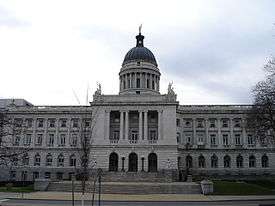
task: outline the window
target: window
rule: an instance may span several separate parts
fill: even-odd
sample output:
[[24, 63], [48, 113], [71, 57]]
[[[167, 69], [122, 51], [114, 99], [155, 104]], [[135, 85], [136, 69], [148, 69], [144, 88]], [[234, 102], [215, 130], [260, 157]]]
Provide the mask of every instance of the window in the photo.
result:
[[216, 138], [216, 134], [211, 134], [210, 137], [211, 142], [211, 146], [216, 146], [217, 145]]
[[238, 145], [236, 146], [241, 145], [241, 135], [239, 134], [235, 134], [235, 145]]
[[20, 144], [20, 136], [15, 136], [13, 144], [13, 146], [19, 146]]
[[237, 168], [242, 168], [243, 166], [243, 157], [240, 155], [238, 155], [236, 159]]
[[178, 131], [177, 133], [177, 143], [178, 143], [182, 142], [180, 141], [181, 139], [181, 135]]
[[249, 158], [249, 167], [251, 168], [252, 167], [256, 167], [256, 159], [254, 155], [251, 155]]
[[31, 134], [26, 134], [24, 138], [24, 144], [25, 146], [29, 146], [31, 143]]
[[214, 154], [211, 158], [211, 167], [214, 168], [218, 168], [218, 157]]
[[55, 128], [55, 119], [49, 119], [49, 127], [51, 128]]
[[72, 122], [72, 127], [74, 128], [78, 128], [78, 119], [73, 119]]
[[40, 118], [41, 119], [37, 119], [37, 126], [38, 128], [42, 128], [44, 125], [44, 120]]
[[60, 123], [61, 128], [63, 128], [67, 127], [67, 120], [66, 119], [62, 119], [61, 118]]
[[230, 121], [227, 119], [222, 119], [222, 127], [224, 128], [228, 128], [229, 126], [228, 122]]
[[185, 127], [188, 128], [192, 127], [192, 125], [191, 120], [187, 119], [189, 120], [185, 120]]
[[148, 78], [147, 80], [147, 88], [151, 87], [150, 86], [150, 82]]
[[205, 160], [204, 156], [200, 155], [198, 160], [199, 164], [199, 168], [205, 168]]
[[32, 121], [34, 120], [30, 119], [26, 119], [26, 124], [27, 128], [31, 128], [32, 126]]
[[180, 127], [180, 119], [176, 119], [176, 126], [179, 127]]
[[72, 134], [71, 137], [70, 145], [75, 147], [77, 144], [77, 134]]
[[156, 81], [152, 80], [152, 89], [155, 90], [155, 82]]
[[113, 133], [113, 140], [119, 140], [119, 136], [120, 134], [119, 130], [115, 130]]
[[203, 120], [199, 119], [198, 121], [197, 119], [197, 128], [203, 128]]
[[49, 147], [53, 147], [54, 145], [54, 134], [49, 134], [48, 137], [47, 141], [48, 139], [47, 143], [48, 148]]
[[230, 168], [231, 166], [231, 160], [230, 156], [226, 155], [224, 158], [224, 168]]
[[198, 143], [199, 145], [203, 145], [204, 143], [204, 134], [200, 133], [197, 134], [198, 138]]
[[16, 171], [10, 171], [10, 179], [12, 180], [16, 180]]
[[[137, 141], [138, 139], [138, 131], [134, 130], [131, 131], [130, 139], [129, 140], [133, 141]], [[149, 138], [151, 137], [150, 135]], [[150, 132], [150, 134], [151, 134], [151, 133]]]
[[150, 130], [149, 138], [151, 138], [148, 140], [157, 140], [158, 139], [157, 135], [157, 131], [155, 130]]
[[185, 133], [186, 138], [186, 142], [190, 144], [192, 143], [192, 134], [190, 133]]
[[140, 88], [140, 78], [137, 78], [136, 81], [136, 87], [139, 88]]
[[216, 126], [216, 120], [214, 119], [210, 119], [209, 122], [209, 127], [211, 128], [215, 128]]
[[35, 179], [39, 179], [39, 172], [33, 172], [33, 177], [34, 181]]
[[192, 168], [193, 164], [192, 163], [192, 158], [189, 154], [187, 157], [186, 155], [186, 168]]
[[84, 127], [86, 127], [86, 128], [91, 126], [90, 122], [91, 124], [90, 120], [86, 119], [85, 121], [84, 119]]
[[64, 165], [64, 157], [61, 153], [58, 157], [57, 166], [59, 167], [63, 167]]
[[46, 157], [46, 166], [52, 166], [52, 155], [50, 154], [49, 153]]
[[263, 155], [261, 159], [263, 169], [264, 168], [270, 167], [269, 166], [269, 161], [267, 155]]
[[226, 134], [221, 135], [223, 136], [223, 144], [224, 146], [228, 146], [229, 144], [229, 136], [230, 135]]
[[39, 154], [36, 154], [34, 158], [34, 166], [40, 166], [41, 158]]
[[250, 134], [248, 134], [247, 137], [247, 141], [249, 146], [251, 146], [255, 145], [255, 141], [254, 137]]
[[43, 134], [38, 134], [37, 133], [36, 138], [35, 144], [39, 146], [43, 145], [42, 144], [42, 140]]
[[234, 127], [236, 128], [240, 128], [241, 126], [241, 119], [234, 119]]
[[51, 173], [49, 172], [45, 172], [45, 179], [50, 179], [51, 177]]
[[70, 159], [69, 164], [71, 167], [75, 167], [76, 165], [76, 158], [74, 154], [70, 156]]
[[29, 165], [29, 158], [28, 154], [24, 154], [22, 158], [22, 164], [26, 166], [27, 165]]
[[15, 119], [14, 120], [14, 126], [17, 127], [22, 127], [22, 119], [21, 118], [17, 118]]
[[66, 135], [64, 134], [60, 134], [59, 137], [58, 146], [61, 147], [62, 146], [63, 148], [66, 144]]

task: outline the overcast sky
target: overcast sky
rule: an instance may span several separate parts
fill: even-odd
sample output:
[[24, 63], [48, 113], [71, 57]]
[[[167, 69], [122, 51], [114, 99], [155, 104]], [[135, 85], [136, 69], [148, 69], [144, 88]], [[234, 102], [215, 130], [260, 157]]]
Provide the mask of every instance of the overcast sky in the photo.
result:
[[42, 1], [32, 0], [0, 0], [0, 98], [23, 98], [37, 105], [78, 105], [74, 91], [81, 103], [85, 104], [87, 87], [90, 102], [97, 82], [102, 83], [103, 94], [117, 94], [119, 89], [118, 74], [124, 57], [128, 50], [135, 45], [135, 36], [138, 32], [138, 27], [142, 22], [143, 26], [142, 32], [145, 37], [145, 45], [155, 54], [161, 73], [161, 92], [166, 93], [168, 83], [172, 82], [181, 104], [242, 104], [251, 103], [250, 91], [252, 86], [264, 76], [262, 69], [268, 57], [275, 54], [275, 0], [202, 0], [156, 1], [150, 0], [126, 1], [88, 1], [48, 0]]

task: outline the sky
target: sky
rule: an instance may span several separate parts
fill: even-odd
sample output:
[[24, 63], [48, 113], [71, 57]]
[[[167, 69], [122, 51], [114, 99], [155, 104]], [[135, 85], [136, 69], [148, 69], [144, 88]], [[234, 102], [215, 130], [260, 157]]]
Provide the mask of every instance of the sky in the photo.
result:
[[97, 86], [97, 82], [101, 83], [103, 94], [119, 94], [119, 73], [123, 59], [128, 50], [135, 46], [135, 37], [138, 32], [138, 26], [142, 24], [142, 33], [145, 37], [144, 43], [154, 54], [157, 60], [161, 74], [160, 89], [161, 93], [167, 93], [168, 82], [173, 82], [173, 86], [180, 104], [250, 104], [253, 100], [251, 93], [252, 86], [264, 78], [263, 66], [271, 56], [275, 54], [275, 0], [171, 0], [167, 1], [141, 0], [136, 1], [126, 0], [106, 1], [78, 0], [73, 1], [67, 0], [0, 0], [0, 98], [23, 98], [36, 105], [73, 105], [86, 104], [87, 94], [90, 102]]

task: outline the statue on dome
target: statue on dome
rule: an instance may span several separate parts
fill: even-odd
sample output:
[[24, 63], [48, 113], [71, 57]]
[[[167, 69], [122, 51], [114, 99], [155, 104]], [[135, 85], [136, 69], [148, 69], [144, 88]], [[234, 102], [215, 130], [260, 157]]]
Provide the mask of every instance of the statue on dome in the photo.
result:
[[174, 82], [169, 82], [168, 87], [167, 95], [165, 96], [167, 96], [167, 100], [170, 102], [176, 101], [176, 97], [177, 97], [176, 93], [174, 92], [174, 88], [172, 87], [173, 83]]

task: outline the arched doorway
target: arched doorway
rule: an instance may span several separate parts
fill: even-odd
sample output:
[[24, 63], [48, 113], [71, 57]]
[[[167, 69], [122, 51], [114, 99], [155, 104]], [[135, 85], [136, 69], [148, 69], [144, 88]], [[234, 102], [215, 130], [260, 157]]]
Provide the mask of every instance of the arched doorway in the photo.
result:
[[150, 153], [148, 156], [148, 172], [157, 172], [157, 155], [154, 153]]
[[138, 168], [138, 157], [136, 153], [131, 153], [129, 156], [129, 166], [128, 171], [131, 172], [137, 172]]
[[110, 154], [109, 159], [109, 171], [118, 171], [118, 155], [114, 152]]

